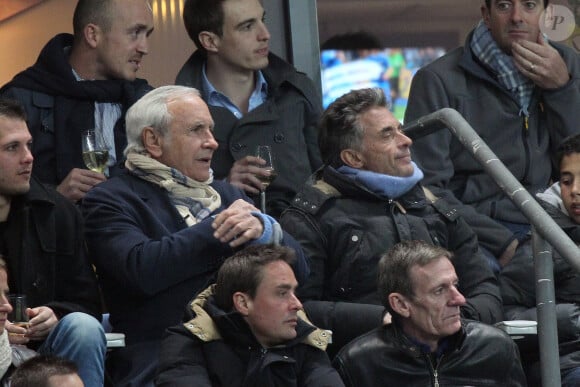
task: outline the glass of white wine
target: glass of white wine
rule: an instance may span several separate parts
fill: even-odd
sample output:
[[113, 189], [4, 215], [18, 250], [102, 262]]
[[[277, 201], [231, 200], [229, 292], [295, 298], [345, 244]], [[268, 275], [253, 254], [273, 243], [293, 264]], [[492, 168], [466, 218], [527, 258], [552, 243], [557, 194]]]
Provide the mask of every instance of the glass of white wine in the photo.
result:
[[108, 150], [102, 135], [97, 131], [93, 129], [83, 131], [82, 136], [82, 148], [83, 160], [88, 169], [100, 173], [104, 173], [109, 157]]
[[270, 146], [266, 145], [257, 145], [255, 156], [263, 159], [266, 163], [260, 166], [270, 172], [268, 176], [259, 175], [255, 176], [261, 181], [262, 185], [260, 192], [261, 211], [265, 214], [266, 212], [266, 196], [265, 192], [267, 188], [271, 183], [277, 176], [274, 164], [274, 158], [272, 150]]

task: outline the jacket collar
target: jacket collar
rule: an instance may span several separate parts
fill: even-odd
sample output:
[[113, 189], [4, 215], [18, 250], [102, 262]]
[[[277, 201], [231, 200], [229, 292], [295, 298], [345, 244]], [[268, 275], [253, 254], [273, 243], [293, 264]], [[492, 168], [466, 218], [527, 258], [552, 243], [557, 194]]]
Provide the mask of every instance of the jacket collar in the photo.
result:
[[[246, 337], [241, 339], [257, 344], [257, 342], [247, 325], [239, 313], [235, 312], [228, 313], [218, 308], [213, 302], [214, 284], [203, 291], [190, 303], [190, 307], [195, 317], [183, 324], [186, 329], [201, 340], [205, 342], [224, 340], [224, 335], [220, 332], [227, 332], [226, 336], [236, 332], [243, 332]], [[327, 331], [322, 330], [313, 326], [307, 318], [303, 311], [299, 311], [298, 314], [299, 319], [297, 327], [297, 337], [282, 346], [289, 347], [301, 343], [309, 345], [324, 351], [330, 342], [331, 334]], [[235, 337], [240, 340], [240, 335], [236, 333]]]
[[[268, 85], [268, 95], [275, 97], [276, 92], [285, 81], [291, 84], [298, 90], [302, 89], [294, 75], [295, 73], [294, 67], [273, 53], [269, 53], [268, 57], [269, 63], [267, 67], [261, 70]], [[176, 84], [178, 84], [201, 89], [203, 84], [202, 77], [202, 70], [207, 58], [206, 53], [201, 50], [196, 50], [188, 59], [179, 72], [176, 78]]]
[[55, 202], [53, 197], [54, 193], [52, 193], [33, 176], [32, 176], [30, 180], [30, 189], [26, 194], [14, 197], [12, 203], [16, 205], [23, 204], [32, 204], [46, 206], [54, 206]]
[[[362, 200], [368, 200], [385, 202], [385, 198], [379, 196], [369, 190], [365, 187], [337, 171], [333, 167], [326, 166], [316, 174], [313, 183], [314, 188], [329, 193], [326, 195], [335, 197], [342, 196], [352, 198], [359, 198]], [[426, 206], [426, 199], [421, 184], [419, 183], [405, 194], [395, 201], [399, 203], [405, 208], [414, 208]], [[325, 184], [333, 188], [333, 190], [325, 186]]]
[[[420, 356], [426, 354], [425, 346], [419, 343], [405, 334], [402, 329], [396, 318], [394, 318], [392, 323], [384, 328], [383, 335], [388, 335], [390, 331], [392, 335], [395, 339], [397, 344], [405, 351], [413, 356]], [[461, 320], [461, 327], [459, 331], [452, 335], [445, 338], [445, 344], [441, 351], [437, 353], [437, 356], [448, 354], [456, 350], [460, 350], [466, 336], [464, 325], [465, 324], [463, 320]]]

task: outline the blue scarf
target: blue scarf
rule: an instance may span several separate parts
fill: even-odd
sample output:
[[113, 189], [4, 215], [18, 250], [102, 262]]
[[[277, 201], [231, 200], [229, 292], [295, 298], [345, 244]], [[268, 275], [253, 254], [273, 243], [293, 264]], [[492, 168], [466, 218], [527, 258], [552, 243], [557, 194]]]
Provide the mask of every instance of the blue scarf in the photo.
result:
[[346, 166], [339, 167], [337, 171], [359, 183], [372, 192], [387, 199], [397, 199], [406, 193], [418, 183], [424, 177], [423, 173], [415, 163], [411, 162], [414, 168], [412, 176], [404, 177], [393, 176], [370, 171], [357, 169]]
[[535, 86], [533, 82], [519, 72], [513, 61], [513, 57], [501, 50], [493, 38], [489, 30], [483, 21], [480, 21], [473, 34], [470, 45], [473, 52], [482, 63], [488, 68], [496, 73], [498, 82], [515, 96], [520, 108], [519, 114], [527, 116], [529, 115], [528, 109]]

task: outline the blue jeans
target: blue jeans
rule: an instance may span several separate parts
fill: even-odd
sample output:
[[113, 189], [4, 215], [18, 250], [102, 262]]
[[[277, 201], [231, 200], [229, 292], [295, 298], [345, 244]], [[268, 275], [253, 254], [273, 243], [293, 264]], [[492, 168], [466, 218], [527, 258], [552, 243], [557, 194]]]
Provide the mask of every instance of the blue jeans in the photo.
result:
[[93, 317], [87, 314], [79, 312], [74, 312], [63, 317], [54, 328], [37, 351], [42, 354], [51, 354], [62, 357], [74, 362], [77, 366], [79, 370], [79, 374], [84, 383], [85, 387], [103, 387], [104, 383], [104, 361], [106, 353], [106, 340], [103, 328], [100, 322]]
[[568, 370], [562, 370], [561, 375], [562, 373], [562, 387], [573, 387], [580, 386], [580, 367], [575, 367], [577, 368], [566, 369]]
[[491, 269], [492, 269], [493, 273], [497, 275], [501, 270], [501, 267], [499, 263], [498, 259], [491, 251], [480, 245], [479, 244], [481, 254], [484, 257], [488, 264]]
[[505, 221], [497, 221], [501, 224], [510, 230], [515, 235], [521, 245], [525, 241], [531, 237], [531, 225], [529, 224], [514, 223]]

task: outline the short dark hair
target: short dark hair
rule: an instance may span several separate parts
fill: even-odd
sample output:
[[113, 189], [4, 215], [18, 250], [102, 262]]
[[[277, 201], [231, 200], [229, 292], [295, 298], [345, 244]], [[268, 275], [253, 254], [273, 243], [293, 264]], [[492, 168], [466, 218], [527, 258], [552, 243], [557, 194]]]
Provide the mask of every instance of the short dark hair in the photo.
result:
[[336, 50], [347, 50], [370, 49], [381, 49], [383, 46], [379, 39], [375, 36], [365, 31], [358, 31], [356, 32], [350, 32], [335, 35], [326, 40], [321, 46], [321, 50], [333, 49]]
[[243, 292], [254, 298], [258, 287], [263, 279], [263, 269], [267, 264], [278, 261], [283, 261], [290, 265], [294, 264], [295, 258], [295, 252], [291, 248], [274, 245], [256, 245], [254, 246], [249, 246], [233, 255], [224, 262], [218, 272], [214, 295], [215, 300], [218, 307], [225, 311], [229, 311], [233, 310], [233, 295], [237, 292]]
[[113, 5], [114, 0], [79, 0], [74, 11], [73, 20], [73, 31], [76, 40], [82, 36], [84, 27], [90, 23], [96, 24], [105, 31], [109, 31], [112, 25]]
[[49, 378], [53, 376], [74, 374], [78, 373], [78, 369], [74, 362], [52, 355], [38, 355], [26, 361], [19, 366], [11, 376], [11, 387], [50, 387]]
[[221, 37], [223, 33], [224, 16], [223, 3], [228, 0], [186, 0], [184, 4], [183, 13], [183, 17], [185, 28], [189, 36], [199, 50], [205, 51], [199, 39], [199, 34], [203, 31], [207, 31], [212, 32]]
[[[489, 9], [491, 4], [491, 0], [485, 0], [486, 7]], [[545, 0], [543, 1], [544, 5], [544, 8], [548, 6], [549, 0]]]
[[0, 117], [5, 117], [15, 119], [20, 119], [26, 122], [26, 113], [22, 105], [18, 101], [4, 97], [0, 97]]
[[566, 156], [576, 153], [580, 153], [580, 134], [576, 134], [568, 137], [561, 143], [556, 152], [556, 160], [559, 169], [561, 167], [562, 159]]
[[433, 245], [423, 241], [415, 240], [406, 240], [395, 245], [385, 254], [381, 258], [378, 265], [378, 286], [379, 295], [386, 308], [393, 316], [395, 312], [392, 309], [388, 301], [388, 295], [392, 293], [399, 293], [408, 297], [414, 297], [414, 287], [410, 275], [410, 270], [417, 265], [422, 267], [442, 257], [445, 257], [451, 260], [453, 256], [451, 252], [442, 247]]
[[343, 164], [340, 158], [340, 152], [345, 149], [357, 149], [361, 146], [364, 134], [364, 129], [360, 123], [359, 116], [374, 107], [383, 107], [388, 108], [388, 103], [382, 88], [367, 88], [365, 89], [353, 90], [336, 99], [324, 112], [319, 123], [319, 134], [318, 139], [321, 155], [324, 163], [336, 168]]

